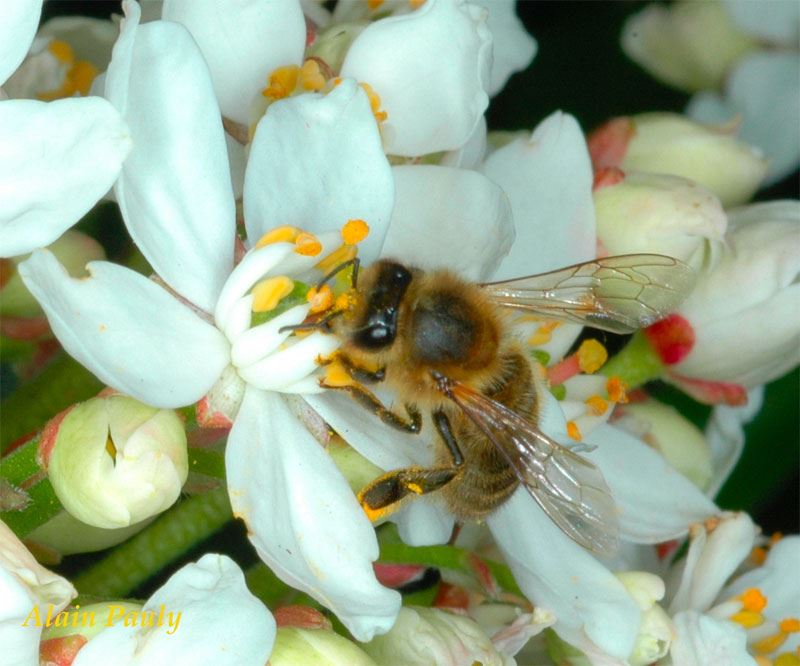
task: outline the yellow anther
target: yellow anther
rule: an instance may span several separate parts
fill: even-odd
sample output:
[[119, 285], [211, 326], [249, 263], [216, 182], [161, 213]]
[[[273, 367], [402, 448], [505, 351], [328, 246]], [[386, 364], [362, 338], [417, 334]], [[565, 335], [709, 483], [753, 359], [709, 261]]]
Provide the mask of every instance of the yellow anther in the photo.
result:
[[348, 245], [342, 245], [319, 262], [314, 266], [324, 273], [328, 273], [341, 264], [355, 257], [357, 253], [357, 247]]
[[295, 252], [304, 256], [317, 256], [322, 250], [322, 246], [317, 237], [310, 233], [306, 232], [301, 232], [295, 240]]
[[549, 342], [552, 337], [552, 331], [560, 326], [560, 322], [553, 322], [555, 321], [545, 323], [539, 326], [535, 333], [528, 338], [528, 344], [534, 347], [543, 345]]
[[412, 10], [415, 10], [424, 5], [426, 0], [409, 0], [409, 4]]
[[326, 283], [318, 291], [314, 286], [310, 289], [307, 295], [307, 301], [311, 304], [310, 313], [315, 314], [328, 310], [334, 303], [334, 297], [331, 289]]
[[794, 653], [790, 652], [784, 652], [777, 656], [773, 662], [774, 666], [800, 666], [800, 649], [799, 651]]
[[340, 387], [353, 385], [355, 383], [352, 377], [343, 364], [338, 361], [334, 361], [325, 366], [323, 385], [331, 387]]
[[765, 548], [758, 546], [753, 548], [750, 554], [750, 558], [753, 563], [758, 566], [763, 565], [766, 560], [767, 552]]
[[325, 86], [326, 80], [322, 73], [318, 62], [313, 59], [307, 59], [300, 69], [299, 76], [299, 85], [302, 90], [309, 91], [319, 91]]
[[371, 109], [375, 118], [378, 123], [385, 121], [388, 116], [386, 112], [380, 110], [381, 104], [381, 98], [368, 83], [363, 82], [359, 84], [366, 93], [370, 104]]
[[618, 403], [626, 403], [628, 400], [626, 392], [627, 390], [627, 384], [618, 377], [614, 376], [609, 378], [606, 383], [606, 389], [610, 401]]
[[252, 308], [253, 312], [268, 312], [275, 308], [282, 298], [288, 295], [293, 289], [294, 284], [292, 280], [285, 276], [278, 276], [266, 279], [256, 284], [252, 291], [253, 299], [253, 303]]
[[757, 653], [768, 654], [778, 649], [788, 638], [788, 634], [781, 631], [756, 642], [752, 646]]
[[271, 73], [269, 79], [269, 85], [262, 92], [262, 96], [275, 100], [285, 98], [292, 94], [297, 84], [300, 67], [293, 65], [289, 65], [278, 68]]
[[764, 622], [763, 614], [752, 611], [744, 610], [731, 615], [729, 619], [747, 629], [759, 626]]
[[592, 395], [584, 402], [586, 404], [594, 415], [599, 416], [603, 415], [608, 410], [608, 402], [599, 395]]
[[779, 626], [782, 632], [789, 633], [795, 633], [800, 632], [800, 619], [794, 618], [786, 618], [781, 621]]
[[608, 354], [604, 346], [598, 341], [594, 339], [587, 339], [580, 346], [577, 353], [579, 366], [582, 372], [590, 374], [594, 373], [601, 368], [608, 358]]
[[580, 430], [577, 424], [573, 421], [567, 421], [567, 433], [570, 438], [574, 440], [579, 441], [583, 438]]
[[419, 484], [412, 482], [407, 482], [406, 487], [411, 491], [418, 495], [422, 495], [423, 493], [423, 489]]
[[783, 532], [777, 531], [770, 536], [769, 541], [770, 548], [783, 539]]
[[105, 448], [107, 452], [112, 459], [116, 461], [117, 449], [112, 440], [108, 435], [106, 443]]
[[266, 233], [260, 238], [256, 244], [256, 248], [260, 248], [273, 243], [282, 242], [294, 242], [300, 232], [300, 230], [295, 227], [286, 225], [277, 227]]
[[367, 0], [367, 5], [370, 10], [375, 10], [379, 8], [383, 5], [384, 1], [385, 0]]
[[755, 663], [756, 661], [757, 666], [774, 666], [772, 660], [762, 655], [754, 656]]
[[341, 233], [344, 243], [348, 245], [356, 245], [367, 237], [369, 230], [368, 224], [363, 219], [350, 219], [342, 228]]
[[53, 40], [48, 44], [47, 49], [56, 59], [65, 64], [71, 65], [74, 61], [74, 53], [72, 47], [67, 42], [60, 40]]
[[68, 74], [75, 92], [83, 96], [88, 96], [91, 86], [98, 73], [98, 68], [88, 61], [78, 61], [73, 66]]
[[747, 611], [760, 612], [767, 606], [768, 600], [758, 588], [748, 588], [736, 598], [742, 602], [743, 609]]

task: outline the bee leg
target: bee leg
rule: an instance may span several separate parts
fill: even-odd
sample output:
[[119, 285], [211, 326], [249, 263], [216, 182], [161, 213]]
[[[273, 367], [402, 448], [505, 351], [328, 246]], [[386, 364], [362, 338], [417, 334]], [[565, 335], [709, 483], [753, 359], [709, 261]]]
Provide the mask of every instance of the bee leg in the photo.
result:
[[352, 383], [338, 385], [329, 384], [322, 380], [319, 385], [329, 389], [347, 391], [353, 399], [379, 418], [386, 424], [396, 429], [413, 434], [419, 433], [422, 425], [422, 418], [420, 413], [414, 405], [407, 404], [403, 406], [409, 416], [405, 417], [397, 414], [383, 405], [374, 394], [360, 384]]
[[364, 383], [377, 383], [382, 382], [385, 378], [385, 366], [372, 370], [358, 365], [348, 356], [341, 354], [338, 359], [347, 369], [351, 376], [358, 381]]
[[423, 495], [439, 489], [451, 481], [460, 471], [456, 468], [426, 468], [410, 467], [389, 472], [377, 478], [362, 489], [356, 497], [370, 520], [374, 521], [392, 512], [398, 508], [400, 502], [411, 495]]
[[432, 414], [434, 423], [452, 459], [452, 466], [447, 467], [425, 468], [413, 467], [387, 472], [363, 488], [358, 495], [358, 500], [368, 516], [373, 521], [394, 511], [402, 500], [411, 495], [423, 495], [440, 489], [459, 475], [464, 462], [464, 457], [458, 445], [448, 418], [442, 410], [437, 410]]

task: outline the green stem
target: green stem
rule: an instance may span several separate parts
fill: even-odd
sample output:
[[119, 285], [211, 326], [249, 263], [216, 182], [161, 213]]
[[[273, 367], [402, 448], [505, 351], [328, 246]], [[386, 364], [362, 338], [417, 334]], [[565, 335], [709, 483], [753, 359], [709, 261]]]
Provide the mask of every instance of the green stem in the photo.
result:
[[627, 346], [609, 360], [599, 372], [607, 377], [615, 376], [623, 380], [629, 389], [633, 389], [662, 376], [664, 367], [657, 353], [650, 344], [642, 331], [637, 331], [633, 336]]
[[73, 582], [79, 593], [109, 598], [124, 597], [159, 571], [218, 530], [231, 519], [232, 515], [226, 488], [220, 488], [204, 494], [183, 499], [141, 532], [116, 548], [105, 558], [75, 578]]

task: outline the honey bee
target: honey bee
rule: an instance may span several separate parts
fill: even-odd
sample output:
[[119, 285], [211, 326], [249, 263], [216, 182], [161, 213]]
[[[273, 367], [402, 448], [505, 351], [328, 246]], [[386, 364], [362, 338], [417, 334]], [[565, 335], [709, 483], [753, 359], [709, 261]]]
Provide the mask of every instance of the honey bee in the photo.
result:
[[[590, 461], [544, 434], [538, 426], [543, 379], [511, 331], [509, 308], [583, 324], [618, 333], [627, 333], [656, 321], [675, 308], [691, 288], [694, 278], [691, 268], [666, 256], [639, 254], [604, 258], [540, 275], [487, 284], [469, 283], [448, 270], [425, 271], [384, 258], [359, 273], [355, 260], [351, 305], [328, 325], [344, 340], [320, 383], [329, 389], [343, 390], [393, 428], [418, 434], [427, 411], [437, 432], [434, 466], [390, 470], [364, 487], [357, 498], [372, 520], [393, 510], [407, 497], [437, 492], [458, 520], [481, 520], [505, 502], [521, 483], [559, 528], [578, 543], [602, 555], [615, 551], [618, 531], [614, 500], [600, 471]], [[407, 414], [400, 414], [384, 406], [366, 385], [383, 381], [398, 397]]]

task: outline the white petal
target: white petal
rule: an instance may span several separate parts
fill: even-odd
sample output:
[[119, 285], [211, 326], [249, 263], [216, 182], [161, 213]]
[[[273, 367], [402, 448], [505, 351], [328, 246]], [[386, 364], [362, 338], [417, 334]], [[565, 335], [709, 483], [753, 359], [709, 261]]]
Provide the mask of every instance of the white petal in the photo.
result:
[[756, 666], [756, 662], [748, 653], [746, 645], [747, 635], [742, 626], [726, 620], [719, 620], [692, 610], [678, 613], [673, 617], [677, 634], [671, 646], [670, 655], [674, 666], [708, 666], [712, 664], [724, 664], [728, 666]]
[[552, 610], [558, 619], [554, 629], [567, 640], [583, 632], [602, 649], [610, 655], [626, 659], [633, 649], [640, 623], [641, 611], [620, 582], [605, 566], [561, 532], [524, 490], [520, 489], [486, 521], [524, 593], [535, 604]]
[[42, 0], [5, 0], [0, 11], [0, 87], [23, 61], [34, 38], [39, 21], [42, 7]]
[[592, 198], [592, 167], [582, 132], [576, 120], [570, 115], [557, 112], [540, 123], [529, 139], [520, 138], [492, 153], [483, 166], [482, 172], [503, 188], [511, 202], [518, 240], [494, 277], [497, 281], [551, 270], [594, 258], [597, 254], [594, 210]]
[[444, 153], [438, 165], [466, 169], [477, 169], [483, 160], [487, 150], [487, 126], [485, 116], [482, 116], [475, 129], [465, 144], [455, 150]]
[[280, 225], [294, 225], [315, 233], [340, 228], [350, 219], [363, 219], [370, 225], [370, 234], [359, 246], [359, 254], [369, 263], [376, 258], [387, 228], [393, 204], [394, 190], [390, 168], [381, 147], [379, 133], [365, 93], [351, 81], [344, 81], [326, 96], [307, 94], [273, 103], [259, 123], [251, 147], [244, 189], [244, 209], [249, 241], [254, 244], [267, 230]]
[[478, 281], [490, 277], [511, 246], [514, 238], [514, 226], [507, 198], [497, 185], [476, 172], [430, 165], [393, 167], [397, 194], [392, 220], [381, 254], [424, 269], [450, 268], [466, 279]]
[[200, 52], [186, 29], [176, 23], [157, 21], [137, 27], [138, 7], [133, 3], [127, 3], [129, 14], [114, 50], [106, 81], [106, 95], [128, 121], [135, 145], [114, 190], [130, 234], [157, 273], [180, 294], [207, 311], [211, 311], [224, 281], [233, 266], [235, 215], [230, 174], [222, 125], [208, 70]]
[[640, 543], [658, 543], [685, 535], [690, 525], [720, 513], [718, 509], [706, 495], [655, 451], [640, 440], [621, 430], [610, 425], [601, 425], [586, 435], [585, 441], [598, 447], [589, 457], [601, 469], [619, 508], [620, 530], [622, 538]]
[[216, 665], [264, 664], [269, 657], [276, 635], [276, 624], [267, 608], [247, 590], [243, 573], [231, 559], [224, 555], [206, 554], [197, 562], [186, 565], [173, 575], [145, 604], [142, 611], [152, 611], [157, 619], [163, 610], [163, 626], [146, 628], [126, 627], [119, 621], [99, 633], [80, 650], [74, 662], [75, 666], [88, 666], [113, 663], [143, 666], [150, 664], [212, 663]]
[[76, 222], [106, 193], [116, 179], [122, 164], [131, 149], [131, 140], [127, 126], [115, 109], [104, 99], [91, 97], [67, 99], [46, 103], [30, 100], [10, 100], [0, 103], [0, 194], [3, 204], [0, 214], [0, 243], [2, 256], [20, 255], [51, 243]]
[[306, 27], [300, 3], [296, 0], [238, 0], [222, 4], [217, 0], [165, 0], [162, 15], [162, 19], [182, 23], [189, 31], [201, 50], [210, 70], [219, 105], [223, 115], [239, 123], [249, 124], [252, 102], [266, 86], [270, 73], [280, 66], [301, 63], [306, 40]]
[[397, 524], [400, 537], [407, 545], [416, 546], [440, 545], [447, 543], [453, 533], [454, 519], [452, 515], [433, 498], [415, 498], [390, 517], [391, 521]]
[[536, 41], [526, 30], [516, 14], [516, 0], [473, 0], [475, 4], [485, 7], [489, 11], [488, 24], [493, 40], [493, 56], [490, 79], [487, 89], [489, 95], [494, 96], [503, 88], [511, 74], [524, 69], [532, 62], [537, 49]]
[[458, 148], [466, 142], [488, 105], [487, 86], [491, 56], [491, 34], [486, 25], [486, 11], [463, 0], [429, 0], [422, 8], [409, 14], [383, 19], [368, 26], [351, 45], [341, 69], [341, 75], [369, 84], [380, 97], [382, 109], [389, 115], [383, 123], [386, 153], [413, 156]]
[[774, 2], [769, 5], [769, 11], [763, 11], [765, 5], [749, 0], [723, 0], [724, 7], [730, 14], [737, 25], [751, 35], [769, 43], [782, 43], [789, 48], [796, 45], [798, 38], [798, 26], [800, 26], [800, 4], [792, 1], [786, 2]]
[[[770, 619], [779, 621], [787, 617], [798, 617], [800, 613], [800, 578], [796, 574], [797, 564], [800, 559], [800, 537], [792, 535], [782, 539], [770, 548], [767, 558], [764, 564], [741, 575], [720, 594], [720, 599], [730, 599], [750, 588], [757, 587], [769, 601], [765, 613]], [[780, 650], [793, 649], [787, 645], [783, 645]]]
[[745, 434], [743, 426], [751, 421], [760, 410], [764, 400], [764, 386], [748, 391], [748, 399], [747, 404], [741, 407], [732, 407], [721, 405], [715, 407], [706, 426], [705, 435], [711, 451], [713, 474], [707, 490], [709, 496], [714, 498], [738, 461], [745, 443]]
[[247, 523], [250, 537], [260, 556], [283, 581], [311, 595], [336, 614], [359, 641], [369, 640], [377, 633], [384, 633], [393, 625], [400, 605], [400, 594], [381, 586], [374, 575], [372, 564], [379, 554], [374, 531], [346, 482], [322, 448], [300, 424], [281, 397], [249, 387], [230, 435], [226, 455], [228, 485], [233, 511]]
[[764, 52], [755, 53], [740, 60], [729, 77], [724, 99], [705, 91], [692, 98], [686, 110], [687, 115], [703, 122], [715, 123], [729, 121], [737, 114], [741, 114], [741, 124], [740, 138], [762, 149], [770, 161], [769, 172], [764, 184], [769, 185], [786, 176], [796, 169], [800, 160], [800, 126], [796, 121], [800, 113], [800, 62], [795, 52]]
[[[3, 647], [3, 659], [9, 665], [32, 666], [39, 663], [39, 642], [44, 621], [51, 607], [54, 615], [61, 611], [77, 593], [67, 580], [42, 567], [4, 522], [0, 521], [0, 643]], [[36, 617], [41, 620], [37, 624]], [[31, 613], [35, 614], [29, 619]]]
[[686, 556], [679, 586], [670, 605], [670, 613], [686, 609], [707, 610], [718, 596], [720, 591], [727, 580], [751, 552], [757, 529], [748, 515], [743, 513], [726, 515], [709, 535], [705, 526], [699, 526], [694, 533]]
[[229, 361], [229, 347], [223, 335], [155, 283], [128, 269], [106, 262], [92, 262], [87, 266], [92, 278], [72, 279], [48, 251], [38, 251], [18, 267], [26, 285], [43, 307], [55, 334], [66, 350], [107, 384], [150, 405], [160, 407], [177, 407], [195, 402], [212, 386]]

